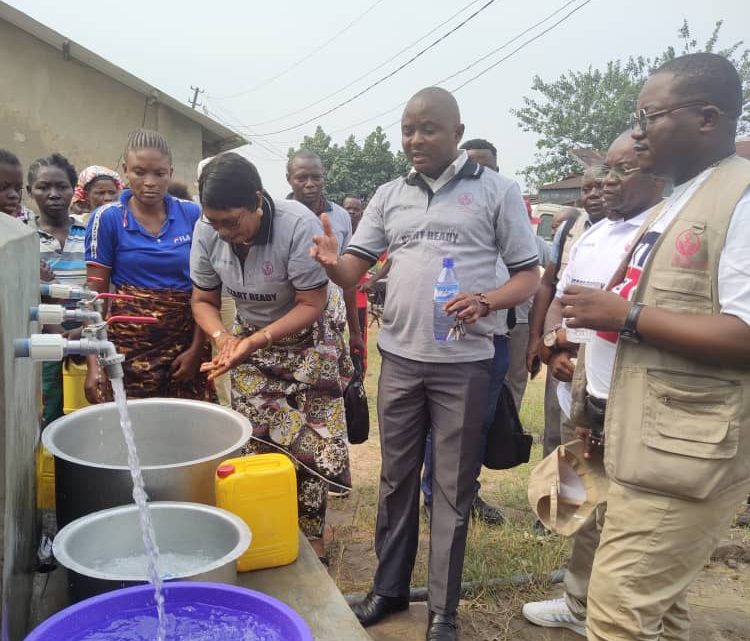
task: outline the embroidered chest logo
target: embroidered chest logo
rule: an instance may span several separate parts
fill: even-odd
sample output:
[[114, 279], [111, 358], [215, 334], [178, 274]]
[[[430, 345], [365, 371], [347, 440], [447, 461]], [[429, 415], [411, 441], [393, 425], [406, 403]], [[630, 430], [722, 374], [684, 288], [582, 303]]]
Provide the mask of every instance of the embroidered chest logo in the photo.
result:
[[173, 239], [173, 243], [176, 244], [190, 242], [191, 238], [190, 234], [185, 234], [187, 235], [179, 235], [174, 237]]
[[687, 257], [695, 255], [701, 249], [701, 239], [691, 230], [684, 230], [677, 238], [675, 244], [677, 252], [681, 255]]
[[470, 206], [474, 202], [474, 198], [472, 193], [468, 192], [464, 192], [458, 196], [458, 203], [463, 206]]
[[272, 276], [274, 270], [272, 262], [268, 260], [265, 260], [262, 266], [262, 271], [265, 276], [268, 277]]
[[707, 245], [703, 242], [699, 233], [693, 228], [682, 231], [677, 237], [675, 241], [675, 252], [672, 258], [672, 266], [692, 270], [706, 270], [708, 263], [708, 254]]

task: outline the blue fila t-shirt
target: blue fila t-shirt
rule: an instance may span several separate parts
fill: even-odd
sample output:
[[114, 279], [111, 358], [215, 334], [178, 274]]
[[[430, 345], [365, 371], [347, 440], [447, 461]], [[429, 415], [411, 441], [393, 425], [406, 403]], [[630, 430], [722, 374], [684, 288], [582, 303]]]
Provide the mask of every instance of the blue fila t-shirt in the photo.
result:
[[86, 262], [111, 268], [110, 280], [117, 286], [128, 285], [150, 289], [176, 289], [189, 292], [192, 288], [189, 266], [191, 244], [195, 225], [200, 216], [200, 207], [194, 202], [182, 200], [166, 195], [164, 199], [167, 217], [159, 233], [155, 235], [144, 228], [126, 205], [133, 193], [125, 189], [117, 202], [97, 209], [90, 218], [86, 233], [85, 254]]

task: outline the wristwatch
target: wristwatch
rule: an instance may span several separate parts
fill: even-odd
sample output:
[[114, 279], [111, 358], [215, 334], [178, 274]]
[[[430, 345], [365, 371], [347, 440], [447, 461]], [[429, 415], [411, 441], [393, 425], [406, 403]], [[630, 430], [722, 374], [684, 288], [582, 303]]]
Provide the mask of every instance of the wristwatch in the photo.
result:
[[561, 329], [562, 325], [557, 325], [543, 335], [543, 342], [544, 346], [550, 349], [554, 349], [556, 345], [557, 341], [557, 333], [559, 329]]
[[482, 318], [486, 316], [490, 313], [491, 309], [491, 305], [488, 299], [484, 293], [480, 292], [475, 294], [478, 300], [479, 304], [485, 308], [481, 314]]
[[637, 331], [637, 325], [640, 314], [644, 306], [642, 303], [633, 303], [629, 311], [622, 328], [619, 331], [619, 336], [624, 340], [635, 343], [640, 343], [641, 338]]

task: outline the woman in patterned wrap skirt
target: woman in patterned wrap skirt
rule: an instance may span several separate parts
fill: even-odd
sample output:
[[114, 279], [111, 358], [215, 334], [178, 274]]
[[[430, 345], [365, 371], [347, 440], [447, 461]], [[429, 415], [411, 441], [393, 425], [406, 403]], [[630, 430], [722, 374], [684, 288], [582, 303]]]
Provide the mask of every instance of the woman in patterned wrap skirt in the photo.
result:
[[[219, 354], [203, 369], [210, 372], [210, 378], [232, 370], [232, 405], [253, 423], [252, 452], [284, 452], [296, 464], [299, 524], [320, 557], [324, 558], [323, 538], [328, 486], [350, 489], [350, 480], [343, 393], [353, 371], [343, 336], [346, 319], [338, 287], [328, 291], [326, 274], [308, 255], [313, 235], [321, 233], [320, 221], [304, 206], [292, 200], [275, 201], [264, 191], [255, 166], [237, 154], [225, 153], [212, 160], [204, 169], [198, 182], [203, 214], [195, 229], [191, 258], [191, 276], [194, 284], [192, 305], [196, 321], [216, 343]], [[223, 326], [219, 313], [222, 289], [234, 297], [238, 315], [231, 333]]]
[[[130, 135], [124, 155], [123, 171], [130, 185], [116, 201], [97, 209], [89, 220], [86, 233], [86, 259], [88, 275], [98, 279], [92, 286], [101, 291], [108, 291], [112, 283], [117, 293], [130, 295], [130, 299], [115, 299], [110, 307], [110, 315], [152, 316], [159, 320], [156, 324], [115, 324], [109, 328], [109, 337], [126, 360], [123, 364], [125, 389], [129, 398], [167, 397], [200, 400], [207, 397], [207, 377], [200, 372], [200, 364], [210, 359], [210, 351], [206, 336], [194, 321], [190, 303], [192, 287], [189, 271], [189, 260], [193, 229], [200, 215], [200, 207], [195, 203], [174, 198], [166, 192], [172, 172], [172, 156], [166, 141], [158, 132], [137, 129]], [[111, 391], [95, 359], [90, 357], [85, 389], [90, 403], [111, 399]]]

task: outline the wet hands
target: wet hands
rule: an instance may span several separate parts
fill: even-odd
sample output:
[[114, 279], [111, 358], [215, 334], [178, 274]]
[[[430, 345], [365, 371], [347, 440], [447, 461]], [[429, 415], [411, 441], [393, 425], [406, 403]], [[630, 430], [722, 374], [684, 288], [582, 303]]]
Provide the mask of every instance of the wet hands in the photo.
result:
[[313, 236], [313, 245], [310, 249], [310, 256], [325, 267], [333, 267], [338, 264], [339, 252], [338, 242], [335, 235], [332, 230], [330, 220], [327, 214], [323, 213], [320, 217], [324, 234]]
[[562, 315], [566, 320], [568, 326], [572, 328], [585, 328], [600, 331], [619, 331], [625, 323], [631, 303], [611, 291], [606, 291], [574, 285], [565, 288], [564, 295], [560, 298], [563, 307]]
[[208, 380], [214, 380], [248, 358], [254, 352], [262, 347], [254, 335], [247, 336], [242, 338], [227, 334], [217, 339], [217, 345], [219, 352], [210, 362], [203, 363], [200, 368], [200, 372], [208, 372]]

